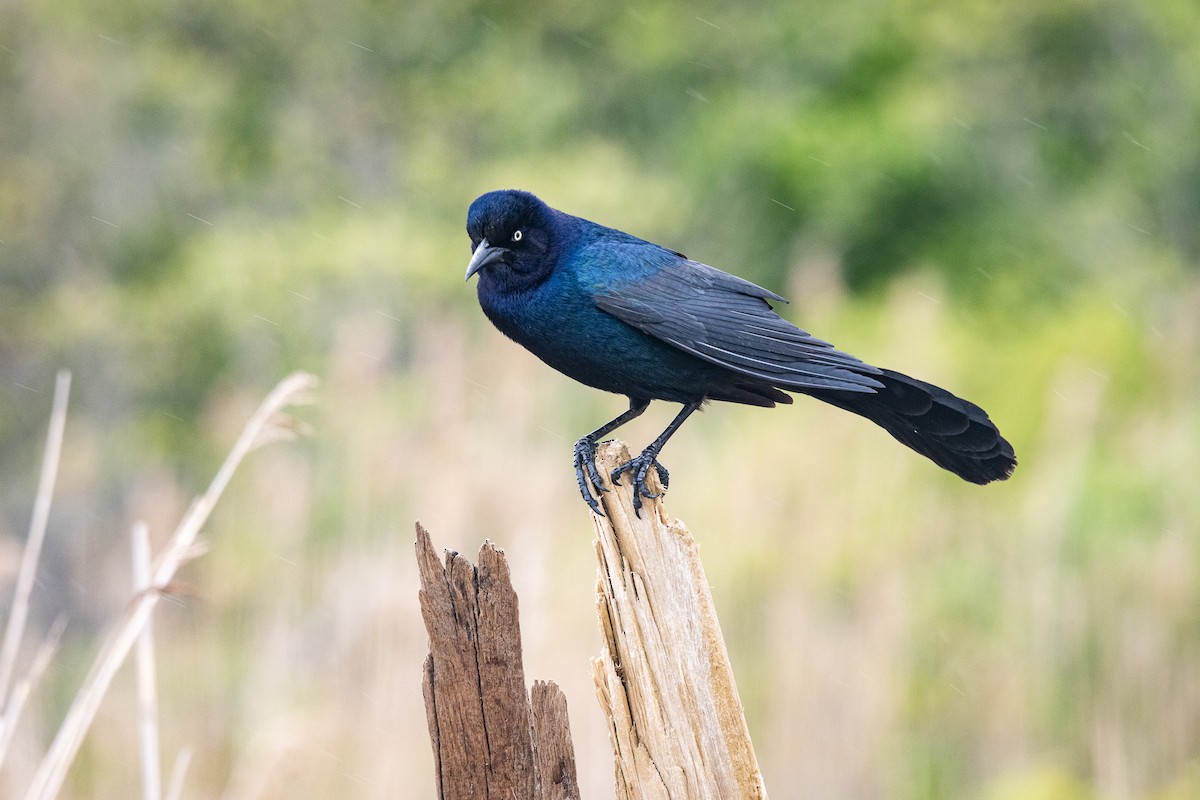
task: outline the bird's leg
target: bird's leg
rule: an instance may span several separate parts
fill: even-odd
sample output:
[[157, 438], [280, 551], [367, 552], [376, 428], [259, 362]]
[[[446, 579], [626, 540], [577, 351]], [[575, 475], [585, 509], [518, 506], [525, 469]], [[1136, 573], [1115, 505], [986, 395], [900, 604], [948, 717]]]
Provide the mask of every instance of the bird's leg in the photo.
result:
[[657, 456], [667, 441], [691, 414], [701, 407], [703, 401], [697, 401], [686, 405], [662, 433], [646, 448], [637, 456], [613, 470], [611, 477], [613, 483], [619, 483], [619, 477], [622, 473], [629, 472], [633, 473], [633, 502], [635, 513], [640, 518], [641, 497], [652, 498], [659, 496], [649, 491], [645, 484], [645, 478], [652, 465], [656, 470], [664, 490], [669, 486], [669, 473], [657, 460]]
[[603, 515], [594, 493], [608, 491], [595, 463], [596, 445], [600, 439], [627, 422], [641, 415], [649, 405], [649, 400], [637, 399], [630, 397], [630, 409], [578, 440], [574, 447], [574, 463], [577, 480], [582, 497], [596, 514]]

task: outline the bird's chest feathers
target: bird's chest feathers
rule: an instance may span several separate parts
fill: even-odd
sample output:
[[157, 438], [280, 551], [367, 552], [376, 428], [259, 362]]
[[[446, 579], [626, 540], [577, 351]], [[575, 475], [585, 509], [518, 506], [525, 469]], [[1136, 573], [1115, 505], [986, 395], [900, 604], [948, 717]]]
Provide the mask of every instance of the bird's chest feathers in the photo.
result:
[[609, 370], [619, 354], [632, 344], [631, 340], [642, 335], [597, 308], [590, 294], [571, 281], [551, 279], [527, 291], [519, 293], [490, 292], [485, 284], [480, 284], [479, 299], [483, 311], [499, 330], [556, 369], [576, 379], [594, 386], [607, 382], [602, 374]]
[[480, 287], [479, 297], [482, 310], [500, 331], [539, 356], [544, 356], [544, 351], [558, 351], [579, 339], [581, 317], [588, 315], [589, 307], [594, 310], [594, 305], [576, 292], [567, 291], [555, 281], [547, 281], [524, 292], [492, 292], [482, 283]]

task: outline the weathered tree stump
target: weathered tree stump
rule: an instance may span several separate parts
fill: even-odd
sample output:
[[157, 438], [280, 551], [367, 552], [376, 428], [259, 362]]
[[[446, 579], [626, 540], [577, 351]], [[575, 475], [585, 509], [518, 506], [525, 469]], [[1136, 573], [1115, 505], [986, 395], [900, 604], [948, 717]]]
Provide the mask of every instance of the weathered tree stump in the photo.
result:
[[476, 567], [456, 552], [447, 552], [443, 568], [427, 533], [418, 523], [416, 549], [421, 582], [420, 605], [431, 644], [424, 667], [423, 689], [436, 770], [438, 797], [442, 800], [567, 800], [579, 798], [574, 755], [569, 729], [565, 696], [554, 683], [535, 682], [531, 701], [525, 690], [517, 600], [504, 554], [487, 541], [480, 550]]
[[[659, 497], [646, 501], [640, 518], [634, 514], [629, 480], [600, 494], [605, 516], [592, 514], [596, 535], [598, 612], [605, 645], [593, 665], [598, 698], [609, 721], [614, 754], [616, 796], [621, 800], [665, 799], [680, 800], [765, 800], [766, 795], [696, 543], [679, 520], [668, 520]], [[430, 654], [425, 663], [424, 694], [436, 766], [439, 798], [529, 798], [563, 800], [580, 797], [564, 696], [554, 683], [534, 683], [531, 700], [525, 693], [517, 602], [503, 553], [485, 541], [475, 567], [459, 554], [448, 551], [443, 568], [424, 529], [417, 525], [417, 554], [422, 586], [419, 598], [430, 639]], [[630, 457], [623, 443], [605, 442], [596, 459], [604, 476]], [[649, 488], [662, 492], [652, 472]]]
[[[748, 732], [727, 653], [695, 541], [681, 522], [667, 518], [660, 498], [645, 501], [640, 518], [633, 513], [631, 481], [627, 479], [601, 496], [605, 516], [592, 515], [596, 536], [598, 609], [605, 646], [593, 664], [599, 702], [611, 722], [618, 799], [629, 800], [648, 798], [707, 800], [714, 798], [766, 798], [766, 792]], [[605, 442], [596, 460], [604, 476], [631, 457], [622, 442]], [[662, 493], [652, 469], [648, 489]]]

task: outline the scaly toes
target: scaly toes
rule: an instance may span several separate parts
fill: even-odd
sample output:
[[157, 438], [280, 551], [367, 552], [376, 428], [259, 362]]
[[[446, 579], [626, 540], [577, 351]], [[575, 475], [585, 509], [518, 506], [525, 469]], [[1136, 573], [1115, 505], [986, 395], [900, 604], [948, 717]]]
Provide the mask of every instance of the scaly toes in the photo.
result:
[[655, 454], [645, 451], [638, 456], [612, 470], [611, 479], [614, 484], [619, 484], [621, 474], [628, 472], [633, 474], [633, 506], [636, 514], [640, 517], [640, 510], [643, 505], [642, 498], [653, 499], [658, 497], [661, 493], [651, 492], [646, 484], [646, 478], [650, 468], [654, 467], [664, 490], [669, 485], [669, 475], [666, 469], [656, 460]]
[[596, 513], [603, 516], [603, 512], [600, 507], [593, 493], [589, 487], [583, 470], [576, 466], [576, 473], [577, 481], [581, 496], [591, 509]]
[[594, 456], [586, 461], [586, 465], [588, 476], [593, 486], [600, 492], [608, 492], [609, 490], [604, 484], [603, 479], [595, 463]]
[[661, 464], [656, 460], [653, 462], [664, 491], [669, 488], [669, 471]]
[[577, 442], [574, 449], [574, 463], [577, 481], [581, 495], [585, 501], [594, 512], [604, 516], [594, 493], [608, 491], [604, 484], [595, 463], [595, 445], [589, 440], [585, 438]]
[[620, 477], [623, 473], [631, 471], [635, 468], [635, 463], [637, 459], [632, 459], [624, 463], [613, 469], [610, 475], [610, 479], [614, 485], [620, 485]]

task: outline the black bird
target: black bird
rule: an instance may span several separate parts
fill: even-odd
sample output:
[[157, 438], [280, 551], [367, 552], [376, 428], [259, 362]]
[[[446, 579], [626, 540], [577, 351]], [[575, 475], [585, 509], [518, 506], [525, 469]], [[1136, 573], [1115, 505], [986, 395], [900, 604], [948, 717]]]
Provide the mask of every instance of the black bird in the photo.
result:
[[968, 481], [979, 484], [1008, 478], [1016, 464], [1014, 451], [981, 408], [938, 387], [890, 370], [873, 367], [792, 325], [774, 312], [769, 302], [787, 302], [777, 294], [664, 247], [553, 209], [529, 192], [508, 189], [484, 194], [471, 203], [466, 224], [473, 248], [465, 279], [479, 273], [477, 292], [482, 309], [499, 330], [557, 370], [589, 386], [628, 396], [629, 410], [575, 442], [574, 463], [581, 495], [594, 511], [601, 513], [594, 491], [605, 491], [594, 458], [599, 439], [643, 413], [653, 399], [683, 404], [683, 410], [646, 449], [611, 473], [615, 484], [624, 472], [633, 475], [635, 511], [640, 510], [642, 496], [654, 497], [644, 482], [649, 469], [655, 468], [665, 489], [670, 476], [656, 458], [667, 440], [706, 400], [717, 400], [768, 407], [793, 401], [788, 392], [800, 392], [867, 418], [907, 446]]

